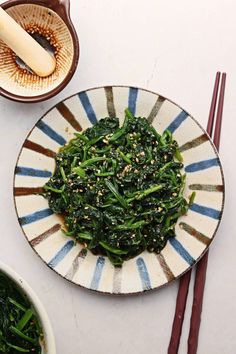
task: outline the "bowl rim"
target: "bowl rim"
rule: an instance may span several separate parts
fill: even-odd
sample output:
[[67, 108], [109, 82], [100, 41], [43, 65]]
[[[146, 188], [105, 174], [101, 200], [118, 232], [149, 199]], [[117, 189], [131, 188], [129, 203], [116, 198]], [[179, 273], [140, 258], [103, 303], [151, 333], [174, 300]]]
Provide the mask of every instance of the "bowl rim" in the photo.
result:
[[80, 48], [79, 39], [76, 31], [71, 19], [70, 14], [70, 4], [69, 0], [63, 3], [58, 3], [58, 7], [54, 6], [50, 6], [50, 4], [45, 1], [30, 0], [26, 2], [25, 0], [9, 0], [0, 5], [5, 11], [11, 7], [25, 4], [30, 5], [30, 4], [45, 7], [56, 13], [60, 17], [67, 27], [71, 35], [74, 49], [73, 58], [71, 66], [66, 76], [62, 82], [57, 86], [53, 89], [48, 92], [44, 93], [40, 95], [30, 96], [23, 96], [16, 94], [10, 92], [0, 87], [0, 95], [15, 102], [32, 103], [40, 102], [44, 101], [53, 97], [63, 90], [71, 80], [77, 68], [79, 60], [80, 54]]
[[42, 354], [56, 354], [56, 348], [55, 339], [50, 321], [46, 311], [39, 298], [31, 287], [17, 272], [7, 265], [0, 260], [0, 271], [12, 280], [16, 285], [26, 296], [35, 309], [41, 323], [44, 334], [45, 342], [45, 348], [46, 352], [42, 352]]
[[[98, 89], [111, 88], [133, 88], [147, 92], [161, 97], [175, 105], [186, 112], [188, 115], [201, 130], [206, 134], [211, 145], [219, 161], [219, 167], [221, 172], [223, 189], [222, 194], [223, 195], [221, 207], [220, 214], [216, 228], [212, 236], [211, 241], [201, 254], [195, 261], [193, 265], [191, 265], [185, 270], [180, 274], [176, 276], [171, 280], [159, 286], [150, 289], [124, 293], [115, 293], [111, 291], [103, 291], [96, 289], [92, 289], [83, 285], [74, 282], [70, 279], [68, 279], [56, 270], [51, 268], [48, 264], [30, 243], [24, 230], [19, 221], [19, 217], [16, 202], [16, 197], [14, 193], [15, 181], [16, 175], [14, 171], [13, 178], [13, 186], [12, 190], [14, 207], [19, 224], [23, 234], [28, 244], [34, 252], [40, 259], [48, 268], [66, 281], [74, 285], [102, 296], [105, 295], [116, 297], [139, 296], [137, 295], [148, 293], [152, 291], [157, 291], [160, 289], [165, 287], [170, 284], [179, 279], [186, 273], [192, 269], [209, 250], [209, 248], [214, 240], [218, 230], [221, 223], [225, 205], [225, 181], [224, 172], [220, 158], [218, 150], [217, 150], [211, 137], [208, 133], [192, 114], [189, 113], [189, 111], [184, 109], [182, 105], [178, 104], [173, 100], [169, 98], [165, 95], [163, 95], [156, 91], [139, 86], [135, 85], [121, 84], [106, 84], [108, 85], [95, 86], [83, 89], [72, 94], [62, 99], [56, 103], [45, 112], [38, 120], [34, 125], [25, 138], [26, 141], [30, 135], [35, 128], [38, 121], [42, 120], [50, 112], [56, 108], [59, 103], [64, 102], [77, 95], [82, 92], [88, 92], [93, 91]], [[17, 157], [15, 164], [15, 169], [17, 166], [24, 146], [22, 144]]]

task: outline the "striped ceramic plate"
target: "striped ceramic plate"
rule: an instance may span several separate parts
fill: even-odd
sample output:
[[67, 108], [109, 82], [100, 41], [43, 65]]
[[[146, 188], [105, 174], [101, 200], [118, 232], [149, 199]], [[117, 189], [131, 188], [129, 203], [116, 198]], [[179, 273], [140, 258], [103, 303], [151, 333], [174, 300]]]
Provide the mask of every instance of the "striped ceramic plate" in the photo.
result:
[[[195, 264], [207, 249], [215, 234], [222, 216], [224, 197], [224, 184], [222, 170], [217, 152], [206, 133], [188, 113], [166, 98], [148, 91], [131, 87], [119, 87], [115, 86], [92, 89], [77, 94], [60, 103], [40, 119], [28, 136], [21, 150], [15, 171], [14, 191], [16, 208], [20, 224], [29, 243], [47, 265], [65, 278], [81, 286], [102, 292], [120, 294], [135, 293], [160, 287], [177, 278]], [[127, 106], [136, 116], [145, 116], [155, 127], [161, 133], [167, 128], [172, 132], [179, 145], [184, 158], [185, 170], [187, 177], [185, 192], [186, 198], [194, 189], [197, 194], [194, 202], [187, 215], [179, 219], [176, 228], [176, 238], [170, 240], [163, 251], [158, 255], [145, 252], [133, 259], [125, 262], [122, 268], [114, 268], [106, 257], [95, 256], [78, 244], [74, 245], [74, 241], [64, 236], [60, 229], [62, 220], [49, 209], [47, 200], [38, 194], [54, 171], [54, 158], [59, 148], [71, 139], [76, 131], [80, 131], [87, 128], [102, 118], [108, 116], [118, 116], [122, 122], [124, 115], [124, 110]]]

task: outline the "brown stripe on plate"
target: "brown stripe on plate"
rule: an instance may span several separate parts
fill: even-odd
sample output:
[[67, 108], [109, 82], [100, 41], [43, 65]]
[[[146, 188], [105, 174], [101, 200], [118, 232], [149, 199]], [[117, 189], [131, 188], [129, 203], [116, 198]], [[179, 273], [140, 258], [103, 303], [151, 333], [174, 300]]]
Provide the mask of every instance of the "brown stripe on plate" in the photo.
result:
[[25, 196], [37, 194], [43, 193], [43, 187], [15, 187], [14, 190], [14, 196]]
[[57, 104], [56, 108], [64, 118], [74, 129], [78, 131], [82, 131], [82, 128], [78, 121], [73, 114], [66, 105], [62, 102], [58, 104]]
[[156, 101], [147, 119], [149, 123], [153, 123], [153, 122], [159, 111], [162, 105], [165, 100], [166, 99], [161, 96], [159, 96]]
[[121, 294], [121, 272], [122, 268], [117, 267], [116, 266], [114, 270], [113, 283], [113, 293], [119, 294], [120, 292]]
[[71, 280], [73, 279], [75, 275], [79, 268], [79, 267], [85, 258], [87, 254], [87, 249], [83, 248], [78, 254], [75, 258], [72, 264], [72, 265], [69, 270], [65, 276], [66, 279]]
[[55, 152], [36, 143], [29, 140], [26, 140], [23, 145], [23, 147], [31, 150], [44, 155], [48, 157], [55, 158], [56, 154]]
[[171, 270], [167, 264], [162, 254], [161, 253], [156, 255], [160, 265], [161, 266], [168, 281], [169, 282], [171, 282], [175, 277]]
[[193, 184], [189, 185], [189, 187], [190, 190], [195, 190], [211, 192], [223, 192], [224, 190], [224, 186], [222, 185], [218, 185], [202, 184]]
[[180, 147], [179, 148], [180, 152], [182, 152], [196, 147], [202, 144], [207, 141], [208, 141], [208, 136], [206, 134], [202, 134], [202, 135], [194, 139], [193, 140], [186, 143]]
[[105, 91], [107, 102], [107, 109], [109, 117], [116, 117], [116, 113], [114, 103], [113, 91], [112, 87], [108, 86], [110, 87], [105, 87]]
[[211, 239], [210, 239], [206, 236], [191, 226], [183, 222], [182, 221], [179, 225], [179, 227], [195, 238], [199, 241], [208, 246], [211, 241]]
[[31, 246], [34, 247], [36, 246], [46, 239], [50, 236], [52, 235], [61, 229], [61, 225], [60, 224], [56, 224], [49, 229], [44, 232], [30, 241]]

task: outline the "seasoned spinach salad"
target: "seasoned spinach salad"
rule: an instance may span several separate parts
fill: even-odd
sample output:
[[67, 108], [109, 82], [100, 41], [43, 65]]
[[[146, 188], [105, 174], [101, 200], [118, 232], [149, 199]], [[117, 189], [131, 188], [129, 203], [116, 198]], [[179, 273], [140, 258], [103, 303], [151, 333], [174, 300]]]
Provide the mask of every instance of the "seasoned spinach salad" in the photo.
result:
[[118, 118], [106, 118], [102, 119], [92, 127], [81, 133], [76, 133], [74, 138], [68, 144], [61, 148], [56, 157], [56, 167], [53, 175], [44, 187], [44, 195], [48, 200], [50, 208], [55, 212], [64, 216], [64, 233], [82, 244], [94, 254], [107, 255], [114, 266], [121, 266], [124, 261], [136, 256], [145, 250], [158, 253], [165, 247], [168, 239], [175, 236], [175, 225], [178, 218], [186, 213], [194, 197], [193, 193], [188, 201], [184, 198], [183, 193], [185, 185], [185, 175], [181, 173], [183, 165], [177, 142], [173, 138], [171, 132], [166, 130], [161, 136], [145, 118], [134, 117], [130, 111], [126, 108], [124, 123], [120, 128]]
[[43, 338], [41, 327], [38, 319], [28, 300], [26, 298], [18, 289], [13, 281], [4, 274], [0, 272], [0, 354], [5, 354], [9, 353], [11, 354], [28, 353], [41, 354], [42, 350], [41, 349], [40, 342]]

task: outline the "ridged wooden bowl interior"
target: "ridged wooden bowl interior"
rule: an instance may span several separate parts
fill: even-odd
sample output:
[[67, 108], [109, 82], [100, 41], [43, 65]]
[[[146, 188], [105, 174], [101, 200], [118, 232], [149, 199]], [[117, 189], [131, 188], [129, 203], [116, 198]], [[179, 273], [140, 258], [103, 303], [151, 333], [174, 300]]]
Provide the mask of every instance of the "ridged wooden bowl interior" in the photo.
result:
[[45, 37], [55, 51], [56, 65], [56, 70], [49, 76], [45, 78], [40, 77], [33, 73], [21, 68], [16, 62], [16, 55], [0, 40], [0, 82], [3, 89], [15, 95], [30, 97], [42, 95], [54, 90], [57, 86], [61, 84], [68, 74], [72, 65], [74, 54], [74, 47], [72, 37], [66, 24], [57, 13], [46, 7], [33, 4], [22, 4], [20, 5], [12, 6], [5, 11], [12, 17], [26, 30], [32, 34], [38, 34]]

